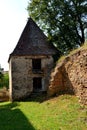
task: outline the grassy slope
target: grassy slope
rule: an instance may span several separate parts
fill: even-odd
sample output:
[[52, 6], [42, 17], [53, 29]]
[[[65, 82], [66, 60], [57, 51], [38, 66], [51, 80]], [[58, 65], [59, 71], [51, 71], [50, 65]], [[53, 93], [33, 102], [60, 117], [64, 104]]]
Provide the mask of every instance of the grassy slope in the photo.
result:
[[45, 101], [41, 103], [38, 101], [39, 102], [31, 101], [23, 102], [19, 102], [9, 103], [11, 102], [0, 103], [0, 130], [87, 130], [87, 110], [85, 106], [85, 108], [78, 103], [78, 99], [74, 96], [66, 95], [61, 95], [61, 96]]
[[64, 55], [59, 58], [58, 61], [59, 62], [63, 61], [66, 57], [70, 56], [81, 50], [83, 50], [87, 49], [87, 42], [84, 43], [86, 44], [84, 44], [80, 47], [76, 49], [71, 51], [68, 55]]

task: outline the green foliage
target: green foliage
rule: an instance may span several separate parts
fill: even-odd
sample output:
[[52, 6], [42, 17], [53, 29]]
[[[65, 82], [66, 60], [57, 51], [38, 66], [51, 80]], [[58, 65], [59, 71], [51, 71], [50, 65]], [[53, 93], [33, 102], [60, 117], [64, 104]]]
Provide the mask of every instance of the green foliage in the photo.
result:
[[[74, 96], [66, 95], [61, 95], [61, 96], [42, 102], [42, 103], [34, 99], [34, 101], [21, 102], [17, 102], [11, 103], [10, 102], [0, 103], [0, 130], [87, 130], [87, 107], [80, 106], [76, 97]], [[41, 102], [41, 97], [39, 97], [39, 98]]]
[[46, 0], [30, 0], [27, 9], [29, 13], [29, 16], [33, 18], [40, 26], [44, 30], [47, 35], [48, 33], [48, 37], [51, 42], [56, 45], [59, 50], [63, 53], [67, 52], [82, 45], [85, 41], [85, 37], [84, 30], [87, 29], [87, 0]]
[[1, 71], [0, 73], [0, 80], [4, 79], [3, 78], [3, 75]]
[[9, 86], [9, 78], [8, 73], [4, 74], [0, 72], [0, 88], [4, 87], [8, 88]]

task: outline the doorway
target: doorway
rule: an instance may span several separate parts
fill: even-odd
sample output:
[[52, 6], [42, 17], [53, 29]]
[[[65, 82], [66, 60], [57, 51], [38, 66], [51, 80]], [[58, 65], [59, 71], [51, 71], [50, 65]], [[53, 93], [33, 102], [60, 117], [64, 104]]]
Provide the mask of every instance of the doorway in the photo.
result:
[[37, 77], [33, 78], [33, 90], [34, 92], [38, 92], [42, 90], [42, 78], [40, 77]]

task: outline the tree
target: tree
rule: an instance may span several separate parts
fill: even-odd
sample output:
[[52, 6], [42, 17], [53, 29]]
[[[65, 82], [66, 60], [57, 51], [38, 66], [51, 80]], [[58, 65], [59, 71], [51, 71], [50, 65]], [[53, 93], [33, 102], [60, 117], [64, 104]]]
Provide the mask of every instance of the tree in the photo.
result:
[[62, 51], [62, 53], [68, 52], [70, 50], [77, 47], [82, 45], [85, 41], [85, 33], [84, 35], [85, 30], [87, 27], [87, 0], [46, 0], [30, 0], [27, 9], [29, 13], [29, 16], [33, 18], [40, 26], [48, 36], [48, 38], [52, 43], [56, 45], [56, 47]]
[[3, 70], [5, 69], [1, 68], [1, 64], [0, 66], [0, 80], [4, 79], [3, 78]]
[[0, 64], [0, 88], [3, 84], [3, 76], [4, 78], [3, 71], [3, 67], [2, 69]]
[[9, 78], [8, 73], [4, 73], [4, 70], [1, 66], [0, 64], [0, 88], [4, 87], [8, 88], [9, 86]]

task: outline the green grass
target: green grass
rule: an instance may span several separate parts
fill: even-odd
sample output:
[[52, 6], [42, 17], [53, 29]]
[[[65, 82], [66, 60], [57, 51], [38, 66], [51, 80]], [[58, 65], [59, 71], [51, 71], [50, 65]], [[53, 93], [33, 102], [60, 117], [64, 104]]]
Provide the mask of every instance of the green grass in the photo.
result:
[[79, 102], [78, 104], [78, 100], [75, 96], [65, 95], [61, 95], [61, 96], [48, 100], [41, 102], [40, 97], [38, 100], [22, 102], [16, 102], [12, 103], [8, 102], [0, 103], [0, 130], [87, 130], [87, 107], [80, 106]]

